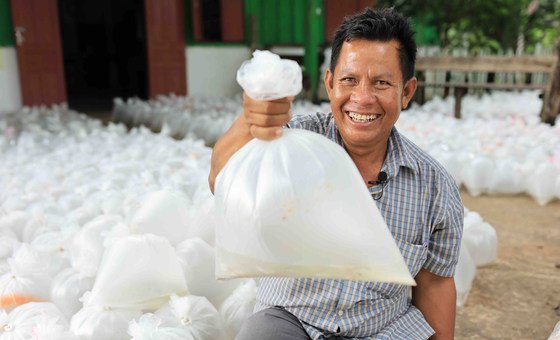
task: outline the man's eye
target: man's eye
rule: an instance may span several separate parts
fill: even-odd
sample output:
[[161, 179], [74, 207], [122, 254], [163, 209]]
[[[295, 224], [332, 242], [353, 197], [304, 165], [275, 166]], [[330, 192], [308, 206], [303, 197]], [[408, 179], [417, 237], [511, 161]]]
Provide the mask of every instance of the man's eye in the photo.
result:
[[375, 81], [375, 86], [383, 88], [389, 87], [390, 86], [389, 82], [382, 80], [379, 80]]
[[346, 83], [355, 83], [355, 78], [349, 77], [345, 77], [341, 79], [341, 82]]

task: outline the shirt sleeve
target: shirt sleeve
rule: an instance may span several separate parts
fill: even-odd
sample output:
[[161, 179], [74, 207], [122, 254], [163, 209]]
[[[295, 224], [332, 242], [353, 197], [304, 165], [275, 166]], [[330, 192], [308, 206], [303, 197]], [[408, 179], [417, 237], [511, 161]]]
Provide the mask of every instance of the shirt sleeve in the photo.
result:
[[464, 213], [464, 207], [462, 203], [457, 185], [449, 175], [444, 172], [441, 184], [436, 190], [434, 200], [434, 220], [428, 246], [428, 254], [427, 259], [423, 267], [436, 275], [446, 277], [453, 277], [455, 270], [457, 264], [463, 229]]

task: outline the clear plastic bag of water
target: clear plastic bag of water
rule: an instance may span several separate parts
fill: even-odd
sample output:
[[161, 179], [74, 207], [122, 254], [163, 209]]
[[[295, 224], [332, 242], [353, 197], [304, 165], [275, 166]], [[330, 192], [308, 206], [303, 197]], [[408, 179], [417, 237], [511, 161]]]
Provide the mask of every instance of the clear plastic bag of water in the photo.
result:
[[252, 140], [236, 153], [231, 158], [217, 177], [215, 189], [217, 213], [216, 248], [216, 274], [218, 278], [281, 276], [333, 278], [401, 283], [410, 285], [414, 283], [400, 252], [381, 215], [370, 195], [357, 168], [343, 148], [321, 135], [306, 130], [286, 130], [281, 138], [271, 141]]
[[157, 309], [166, 302], [171, 294], [175, 293], [184, 294], [188, 292], [183, 272], [175, 251], [167, 239], [151, 234], [143, 235], [132, 235], [117, 240], [104, 253], [90, 297], [90, 304], [107, 307], [130, 308], [137, 308], [143, 310]]

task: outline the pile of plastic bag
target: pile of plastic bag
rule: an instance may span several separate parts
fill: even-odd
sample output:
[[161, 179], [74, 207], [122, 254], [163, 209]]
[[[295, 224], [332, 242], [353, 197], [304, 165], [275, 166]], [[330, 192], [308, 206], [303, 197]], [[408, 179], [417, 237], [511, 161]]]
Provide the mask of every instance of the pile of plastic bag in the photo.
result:
[[179, 141], [142, 129], [127, 130], [123, 125], [103, 126], [98, 122], [61, 107], [25, 109], [1, 123], [16, 127], [14, 134], [0, 136], [5, 148], [0, 155], [0, 303], [0, 339], [174, 339], [232, 339], [242, 323], [252, 313], [257, 286], [253, 279], [219, 281], [214, 278], [215, 251], [214, 246], [214, 199], [208, 188], [207, 177], [211, 150], [199, 140], [186, 139]]
[[172, 95], [161, 95], [152, 100], [144, 101], [134, 97], [126, 100], [115, 98], [113, 108], [113, 119], [118, 122], [122, 122], [128, 126], [146, 126], [152, 130], [176, 139], [187, 138], [203, 139], [207, 145], [213, 145], [217, 140], [229, 127], [240, 112], [241, 104], [241, 97], [184, 97]]
[[[497, 91], [480, 97], [466, 96], [463, 102], [464, 119], [458, 120], [453, 118], [453, 98], [443, 100], [437, 97], [421, 106], [414, 105], [402, 113], [397, 124], [400, 131], [441, 162], [453, 176], [458, 184], [463, 186], [473, 195], [513, 194], [526, 193], [533, 197], [539, 204], [544, 205], [555, 199], [560, 199], [560, 150], [556, 147], [560, 142], [560, 123], [553, 127], [540, 123], [538, 116], [542, 101], [534, 90], [517, 93]], [[196, 97], [163, 96], [147, 102], [136, 99], [115, 100], [114, 113], [116, 119], [129, 125], [145, 125], [156, 131], [178, 138], [189, 136], [205, 140], [206, 145], [213, 145], [218, 137], [224, 133], [242, 109], [240, 98], [216, 97], [212, 98]], [[296, 100], [291, 111], [296, 115], [331, 111], [327, 103], [318, 106], [306, 101]], [[5, 135], [16, 136], [18, 129], [12, 126], [5, 126]]]
[[[129, 130], [122, 124], [111, 124], [105, 127], [99, 122], [60, 106], [49, 108], [26, 108], [14, 114], [0, 117], [0, 256], [0, 339], [72, 340], [77, 339], [232, 339], [238, 331], [242, 322], [253, 312], [257, 283], [254, 279], [215, 280], [214, 271], [225, 273], [232, 268], [215, 267], [217, 254], [224, 250], [215, 245], [215, 225], [225, 216], [214, 211], [215, 200], [207, 185], [211, 150], [199, 139], [185, 138], [179, 141], [168, 137], [171, 133], [155, 133], [142, 127]], [[465, 232], [456, 279], [460, 303], [464, 303], [475, 274], [475, 267], [495, 260], [497, 240], [494, 230], [475, 213], [471, 212], [465, 216]], [[332, 175], [327, 168], [321, 177], [293, 176], [322, 191], [281, 192], [283, 200], [275, 201], [249, 190], [245, 199], [262, 204], [258, 209], [269, 212], [269, 219], [304, 220], [319, 206], [300, 204], [303, 210], [292, 210], [289, 197], [311, 197], [340, 189], [341, 183], [321, 181]], [[299, 261], [295, 253], [285, 252], [283, 247], [299, 246], [286, 230], [263, 227], [259, 245], [270, 265], [273, 259], [284, 258], [275, 264], [286, 270], [285, 264]], [[502, 142], [494, 151], [523, 157], [529, 143], [554, 140], [558, 130], [529, 125], [512, 120], [514, 134], [524, 132], [524, 143]], [[456, 121], [439, 130], [433, 120], [423, 116], [430, 129], [416, 123], [409, 125], [408, 133], [418, 133], [433, 151], [458, 152], [451, 137], [446, 147], [434, 136], [443, 131], [460, 131]], [[531, 167], [546, 158], [557, 171], [556, 151], [538, 147], [531, 157]], [[233, 113], [225, 103], [220, 112], [232, 120], [239, 111]], [[174, 103], [177, 98], [160, 98], [161, 108]], [[285, 142], [298, 143], [296, 135], [287, 133]], [[291, 186], [268, 179], [267, 183], [278, 188]], [[261, 158], [259, 171], [274, 165]], [[215, 122], [204, 122], [193, 134], [199, 133]], [[161, 119], [161, 130], [175, 126]], [[200, 100], [190, 98], [190, 105], [197, 106]], [[326, 243], [337, 235], [324, 235]], [[318, 160], [303, 157], [310, 165]], [[307, 237], [318, 237], [311, 228]], [[306, 111], [314, 106], [300, 103]], [[317, 266], [318, 256], [309, 257]], [[487, 162], [473, 162], [487, 168]], [[465, 122], [468, 130], [476, 127]], [[257, 140], [252, 147], [261, 148]], [[482, 134], [490, 141], [488, 131]], [[366, 240], [359, 249], [367, 248]]]
[[[459, 186], [463, 185], [472, 196], [482, 195], [527, 193], [536, 200], [538, 204], [543, 205], [560, 198], [560, 150], [557, 146], [560, 142], [560, 128], [558, 124], [552, 127], [539, 121], [538, 112], [534, 110], [540, 100], [535, 92], [505, 94], [498, 92], [490, 96], [485, 96], [479, 100], [479, 105], [475, 106], [474, 98], [470, 99], [472, 110], [491, 112], [495, 115], [474, 114], [470, 117], [459, 120], [443, 113], [448, 110], [449, 100], [443, 101], [437, 98], [421, 107], [414, 107], [403, 113], [397, 123], [397, 127], [416, 143], [439, 161], [451, 174]], [[509, 111], [502, 108], [503, 103], [508, 103]], [[533, 115], [526, 115], [527, 110], [533, 110]]]
[[[254, 279], [214, 280], [215, 258], [214, 229], [217, 217], [214, 211], [214, 197], [209, 191], [207, 181], [211, 151], [199, 140], [175, 140], [142, 128], [129, 131], [122, 125], [107, 126], [62, 107], [48, 109], [25, 109], [13, 116], [0, 118], [0, 125], [13, 127], [12, 134], [0, 134], [0, 143], [4, 148], [0, 154], [0, 301], [0, 328], [2, 339], [145, 339], [160, 339], [168, 334], [197, 334], [196, 339], [216, 339], [215, 334], [222, 334], [226, 340], [233, 338], [243, 321], [252, 313], [257, 285]], [[145, 282], [145, 286], [137, 287], [136, 282]], [[124, 285], [132, 287], [123, 292]]]

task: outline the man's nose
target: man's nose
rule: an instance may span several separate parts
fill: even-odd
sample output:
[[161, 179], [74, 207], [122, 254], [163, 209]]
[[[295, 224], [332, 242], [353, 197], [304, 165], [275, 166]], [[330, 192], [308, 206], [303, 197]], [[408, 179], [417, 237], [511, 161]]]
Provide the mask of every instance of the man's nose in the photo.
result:
[[350, 100], [361, 105], [365, 105], [373, 103], [377, 100], [374, 88], [368, 84], [361, 83], [353, 89]]

